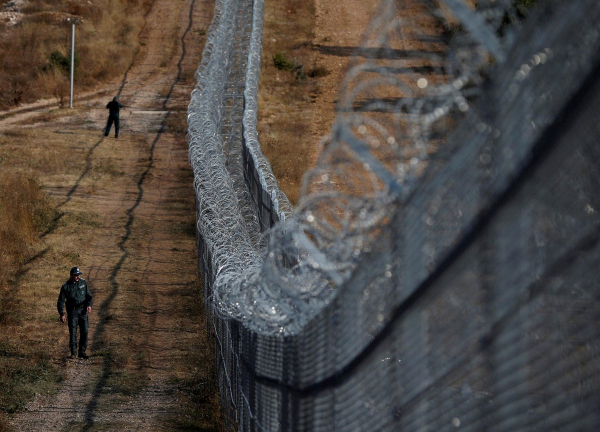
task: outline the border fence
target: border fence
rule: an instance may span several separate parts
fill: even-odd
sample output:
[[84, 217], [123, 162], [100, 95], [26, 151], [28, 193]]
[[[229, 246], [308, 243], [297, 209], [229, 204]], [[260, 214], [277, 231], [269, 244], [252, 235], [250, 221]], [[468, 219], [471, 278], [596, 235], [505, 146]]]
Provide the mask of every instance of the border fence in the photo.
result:
[[205, 285], [205, 299], [216, 344], [216, 359], [223, 405], [242, 431], [591, 431], [600, 430], [600, 174], [600, 110], [600, 3], [594, 0], [517, 1], [503, 0], [474, 2], [459, 0], [382, 0], [343, 84], [336, 123], [316, 167], [306, 175], [302, 199], [294, 210], [280, 190], [260, 147], [256, 130], [262, 30], [263, 0], [218, 0], [188, 112], [190, 160], [195, 176], [199, 262]]

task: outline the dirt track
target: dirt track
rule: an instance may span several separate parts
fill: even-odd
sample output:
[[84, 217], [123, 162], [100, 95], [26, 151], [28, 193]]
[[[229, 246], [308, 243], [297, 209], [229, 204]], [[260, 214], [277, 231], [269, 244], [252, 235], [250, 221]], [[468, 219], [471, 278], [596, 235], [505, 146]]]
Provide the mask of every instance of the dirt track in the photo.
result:
[[[209, 385], [212, 365], [198, 292], [192, 176], [187, 159], [186, 110], [213, 10], [212, 0], [155, 0], [140, 36], [142, 47], [129, 71], [119, 80], [86, 94], [76, 95], [74, 110], [54, 110], [52, 105], [42, 101], [1, 116], [0, 130], [28, 130], [34, 137], [39, 131], [45, 134], [29, 153], [54, 153], [56, 158], [74, 158], [64, 163], [70, 168], [41, 174], [40, 180], [59, 211], [53, 225], [43, 234], [40, 252], [25, 265], [22, 292], [36, 299], [44, 292], [47, 302], [28, 306], [50, 335], [60, 339], [51, 360], [66, 373], [66, 379], [47, 395], [37, 395], [24, 412], [12, 418], [13, 429], [22, 431], [167, 430], [218, 430], [218, 410], [214, 386]], [[341, 6], [336, 0], [316, 0], [314, 53], [331, 74], [321, 80], [321, 97], [311, 103], [309, 114], [312, 159], [320, 137], [329, 132], [340, 80], [348, 64], [349, 54], [358, 44], [374, 5], [352, 0]], [[73, 264], [81, 267], [94, 295], [94, 307], [90, 319], [90, 361], [68, 360], [68, 331], [58, 324], [54, 303], [59, 287]], [[104, 105], [117, 93], [125, 107], [121, 113], [121, 131], [119, 139], [101, 136], [107, 113]], [[59, 137], [61, 143], [40, 143], [50, 137]]]
[[[73, 264], [81, 267], [94, 295], [94, 307], [90, 317], [90, 360], [64, 360], [68, 352], [68, 331], [64, 326], [52, 363], [66, 369], [66, 379], [53, 394], [36, 396], [25, 412], [12, 419], [13, 428], [21, 431], [168, 430], [191, 426], [217, 430], [214, 423], [215, 391], [208, 384], [212, 359], [207, 350], [206, 329], [200, 313], [196, 267], [194, 219], [194, 198], [185, 137], [186, 110], [193, 83], [193, 73], [200, 62], [205, 33], [212, 18], [213, 2], [202, 0], [155, 0], [141, 33], [142, 49], [121, 81], [113, 82], [97, 93], [77, 98], [72, 114], [36, 123], [41, 111], [32, 111], [8, 117], [0, 123], [0, 128], [17, 127], [57, 129], [64, 137], [65, 152], [80, 155], [76, 161], [65, 161], [69, 167], [64, 174], [42, 178], [45, 192], [52, 197], [59, 211], [53, 225], [43, 236], [45, 251], [73, 250], [67, 263], [60, 263], [62, 273], [56, 277], [57, 256], [43, 252], [25, 268], [33, 285], [55, 285], [55, 292], [68, 274], [63, 269]], [[101, 136], [107, 112], [104, 106], [117, 93], [125, 107], [121, 112], [121, 130], [119, 139]], [[192, 399], [205, 410], [188, 413], [182, 407]], [[43, 314], [51, 316], [54, 305], [43, 304]], [[79, 220], [78, 228], [66, 221]]]

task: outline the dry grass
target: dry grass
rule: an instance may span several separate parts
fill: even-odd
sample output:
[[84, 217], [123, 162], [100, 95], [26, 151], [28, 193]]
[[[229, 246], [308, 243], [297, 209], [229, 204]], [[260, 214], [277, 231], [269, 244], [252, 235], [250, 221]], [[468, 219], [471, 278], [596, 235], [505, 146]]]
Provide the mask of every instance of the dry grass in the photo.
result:
[[[309, 127], [312, 101], [319, 95], [319, 79], [329, 72], [321, 65], [315, 64], [315, 55], [312, 49], [315, 20], [315, 9], [314, 0], [285, 0], [278, 2], [266, 2], [263, 44], [263, 53], [259, 100], [259, 135], [263, 152], [270, 161], [281, 188], [293, 204], [299, 199], [302, 176], [312, 163], [312, 151], [314, 140]], [[288, 63], [292, 68], [281, 67]]]
[[[38, 348], [43, 342], [32, 337], [20, 342], [8, 341], [3, 338], [0, 342], [0, 389], [0, 410], [4, 413], [12, 413], [22, 410], [26, 402], [32, 398], [35, 393], [45, 393], [49, 391], [54, 383], [58, 382], [62, 377], [60, 372], [52, 365], [51, 356]], [[0, 416], [0, 430], [7, 430], [6, 424], [3, 426], [3, 420]]]
[[42, 248], [39, 238], [41, 233], [52, 227], [58, 213], [50, 199], [43, 193], [38, 179], [40, 175], [60, 175], [68, 155], [63, 136], [49, 131], [21, 130], [5, 130], [0, 137], [0, 323], [2, 330], [0, 337], [0, 431], [10, 430], [5, 415], [22, 410], [27, 402], [36, 394], [44, 394], [52, 390], [56, 382], [62, 380], [62, 371], [51, 361], [57, 350], [56, 341], [64, 336], [64, 328], [56, 325], [56, 312], [52, 309], [56, 301], [57, 283], [63, 279], [66, 265], [56, 265], [56, 274], [40, 274], [36, 272], [36, 262], [46, 259], [61, 263], [72, 249], [68, 244], [62, 248], [50, 247]]
[[[0, 175], [0, 246], [0, 286], [3, 294], [8, 292], [8, 287], [15, 277], [17, 269], [32, 255], [39, 231], [45, 229], [53, 217], [54, 211], [42, 192], [36, 179], [25, 174], [17, 172], [5, 172]], [[10, 311], [3, 308], [0, 311], [0, 324], [5, 323], [9, 316], [15, 315]]]
[[[176, 389], [175, 394], [178, 400], [180, 408], [176, 417], [166, 419], [163, 429], [169, 431], [191, 430], [222, 431], [224, 422], [221, 417], [222, 413], [218, 394], [216, 378], [214, 371], [214, 353], [212, 349], [214, 341], [207, 337], [184, 352], [186, 369], [173, 371], [170, 383]], [[204, 316], [200, 282], [191, 287], [180, 312], [182, 321], [191, 316]]]
[[[11, 171], [4, 171], [0, 177], [0, 267], [0, 325], [3, 329], [0, 341], [0, 413], [11, 413], [22, 410], [25, 404], [37, 393], [46, 393], [62, 376], [61, 372], [55, 368], [51, 361], [54, 331], [49, 327], [50, 317], [43, 317], [37, 322], [32, 322], [30, 314], [24, 312], [23, 305], [31, 299], [13, 288], [25, 277], [21, 270], [22, 266], [37, 255], [36, 249], [39, 232], [47, 228], [56, 213], [41, 190], [37, 180], [27, 174]], [[0, 417], [0, 430], [9, 430], [3, 414]]]
[[[0, 323], [2, 329], [0, 340], [0, 430], [9, 430], [4, 414], [21, 411], [34, 394], [43, 394], [55, 388], [55, 383], [62, 378], [63, 368], [54, 361], [63, 347], [56, 344], [65, 337], [65, 327], [58, 325], [55, 305], [58, 287], [66, 278], [70, 264], [82, 260], [72, 246], [75, 240], [84, 247], [94, 229], [102, 224], [96, 215], [90, 211], [60, 213], [55, 207], [57, 203], [44, 194], [40, 187], [40, 179], [44, 180], [44, 185], [61, 184], [67, 174], [75, 177], [79, 171], [65, 170], [65, 161], [84, 159], [88, 149], [97, 141], [97, 136], [82, 134], [78, 146], [73, 147], [63, 134], [43, 129], [13, 129], [4, 131], [0, 137], [0, 242]], [[65, 237], [61, 242], [43, 245], [40, 239], [41, 233], [61, 227]], [[112, 173], [102, 169], [102, 182], [112, 179]]]
[[63, 105], [68, 97], [71, 29], [65, 17], [78, 16], [83, 19], [76, 29], [75, 79], [80, 89], [93, 87], [97, 82], [120, 75], [126, 70], [139, 47], [138, 35], [143, 23], [144, 14], [149, 6], [151, 0], [97, 0], [93, 2], [77, 2], [66, 0], [51, 2], [32, 0], [27, 3], [23, 20], [14, 27], [3, 26], [0, 31], [0, 110], [42, 98], [54, 97]]
[[[56, 211], [53, 206], [60, 203], [45, 196], [39, 188], [38, 175], [50, 192], [54, 186], [72, 185], [83, 168], [82, 162], [99, 137], [94, 133], [78, 132], [76, 144], [68, 140], [72, 136], [43, 128], [6, 130], [0, 137], [0, 224], [1, 255], [9, 264], [1, 263], [0, 268], [6, 274], [0, 299], [0, 324], [3, 330], [0, 336], [0, 431], [10, 430], [6, 414], [21, 411], [36, 393], [44, 394], [57, 388], [55, 383], [62, 378], [64, 367], [57, 359], [64, 358], [66, 327], [58, 325], [55, 307], [58, 286], [68, 275], [68, 270], [75, 262], [85, 269], [90, 267], [89, 251], [94, 237], [112, 229], [105, 220], [88, 208], [63, 207]], [[104, 386], [111, 389], [107, 403], [121, 403], [141, 391], [148, 383], [148, 349], [145, 328], [141, 327], [148, 318], [138, 305], [150, 301], [138, 278], [119, 278], [119, 295], [97, 325], [106, 328], [92, 353], [109, 371]], [[219, 430], [219, 409], [212, 367], [213, 356], [209, 342], [197, 339], [197, 343], [182, 346], [182, 353], [187, 359], [182, 369], [169, 370], [174, 395], [179, 401], [181, 415], [164, 419], [162, 430]], [[101, 189], [127, 181], [118, 160], [107, 156], [114, 154], [113, 141], [96, 148], [87, 179]], [[174, 239], [194, 238], [194, 200], [173, 197], [167, 205], [175, 211], [185, 212], [190, 218], [172, 224], [170, 232]], [[197, 283], [185, 290], [175, 313], [181, 323], [201, 315], [202, 301]], [[126, 246], [132, 257], [149, 248], [147, 233], [153, 229], [148, 220], [140, 217], [131, 225], [132, 235]], [[43, 243], [39, 241], [40, 233], [53, 226], [56, 235], [47, 238]], [[181, 181], [191, 183], [190, 171], [181, 171]], [[67, 160], [76, 160], [77, 169], [64, 169]], [[147, 144], [132, 139], [132, 143], [140, 148]], [[181, 262], [182, 272], [190, 269], [186, 262]], [[84, 191], [87, 183], [82, 182], [80, 191]], [[176, 127], [181, 119], [174, 118]], [[61, 213], [60, 219], [53, 221]]]
[[[20, 123], [26, 127], [3, 131], [0, 136], [0, 296], [0, 432], [10, 429], [6, 414], [21, 411], [34, 394], [43, 394], [56, 388], [66, 364], [62, 359], [66, 348], [66, 327], [58, 324], [55, 304], [59, 286], [68, 276], [68, 270], [73, 264], [89, 270], [92, 259], [90, 250], [95, 237], [102, 235], [112, 239], [115, 228], [88, 206], [80, 205], [80, 197], [128, 184], [132, 174], [139, 175], [147, 164], [147, 157], [133, 168], [114, 155], [122, 142], [106, 141], [97, 147], [98, 133], [77, 129], [76, 123], [83, 118], [79, 110], [48, 110]], [[0, 109], [31, 101], [43, 96], [53, 97], [64, 104], [68, 93], [68, 74], [62, 65], [70, 46], [70, 27], [53, 22], [51, 15], [38, 12], [45, 10], [57, 10], [85, 17], [77, 29], [76, 82], [80, 90], [124, 73], [140, 45], [137, 40], [149, 0], [97, 0], [79, 3], [63, 0], [48, 2], [32, 0], [28, 3], [25, 19], [17, 27], [0, 26]], [[145, 329], [131, 323], [150, 319], [136, 305], [150, 302], [149, 294], [140, 289], [140, 280], [119, 278], [119, 295], [103, 315], [100, 311], [102, 296], [95, 297], [99, 322], [106, 330], [99, 335], [92, 353], [109, 372], [104, 386], [111, 391], [106, 403], [132, 397], [148, 384], [148, 347]], [[166, 421], [163, 430], [218, 430], [219, 407], [216, 395], [211, 347], [201, 339], [181, 347], [189, 358], [181, 370], [169, 371], [183, 415]], [[132, 234], [126, 245], [132, 260], [149, 247], [145, 233], [153, 228], [140, 216], [131, 225]], [[182, 324], [201, 313], [202, 301], [197, 287], [190, 286], [175, 314]], [[196, 239], [193, 231], [194, 205], [193, 196], [184, 204], [191, 220], [172, 224], [171, 237]], [[169, 132], [185, 135], [185, 112], [173, 111], [166, 125]], [[77, 182], [77, 195], [69, 204], [54, 209]], [[147, 151], [147, 138], [130, 136], [129, 145]], [[178, 84], [192, 81], [195, 68], [189, 67], [182, 71]], [[167, 55], [175, 49], [177, 40], [174, 34], [169, 37]], [[181, 273], [190, 269], [189, 263], [181, 262]], [[46, 197], [39, 186], [41, 182], [48, 194], [61, 198]], [[40, 242], [40, 235], [47, 230], [53, 233]], [[71, 116], [68, 127], [64, 127], [63, 115]], [[181, 181], [192, 182], [189, 172]], [[32, 54], [27, 59], [21, 58], [24, 51]], [[85, 179], [79, 177], [86, 168]], [[127, 220], [114, 220], [116, 225]]]

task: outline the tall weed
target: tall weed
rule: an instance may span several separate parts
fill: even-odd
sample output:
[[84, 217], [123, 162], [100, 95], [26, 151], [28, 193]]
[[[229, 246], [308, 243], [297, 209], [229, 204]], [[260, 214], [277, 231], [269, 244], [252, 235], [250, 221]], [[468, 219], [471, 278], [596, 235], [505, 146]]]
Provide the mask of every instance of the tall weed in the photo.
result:
[[7, 172], [0, 174], [0, 327], [7, 331], [0, 339], [0, 431], [11, 431], [6, 414], [22, 410], [27, 402], [37, 392], [60, 379], [60, 374], [50, 361], [49, 355], [35, 346], [21, 341], [27, 340], [32, 336], [20, 334], [16, 339], [12, 330], [16, 326], [20, 328], [18, 324], [22, 302], [19, 294], [12, 285], [17, 277], [19, 268], [31, 255], [40, 231], [49, 223], [54, 214], [54, 210], [47, 200], [36, 180], [21, 173]]
[[77, 16], [82, 19], [76, 27], [75, 84], [79, 90], [91, 88], [100, 82], [122, 74], [126, 71], [139, 47], [138, 35], [144, 21], [144, 15], [150, 6], [152, 0], [99, 0], [84, 3], [71, 0], [46, 1], [41, 0], [30, 0], [23, 9], [24, 17], [20, 23], [12, 27], [0, 26], [0, 110], [42, 98], [56, 97], [60, 102], [64, 101], [64, 87], [69, 85], [71, 34], [71, 25], [65, 18]]
[[[47, 226], [54, 215], [54, 211], [36, 180], [21, 173], [8, 172], [0, 175], [0, 294], [2, 294], [14, 276], [19, 266], [29, 258], [32, 249], [38, 237], [38, 233]], [[0, 325], [2, 323], [6, 306], [3, 301], [4, 295], [0, 295]]]

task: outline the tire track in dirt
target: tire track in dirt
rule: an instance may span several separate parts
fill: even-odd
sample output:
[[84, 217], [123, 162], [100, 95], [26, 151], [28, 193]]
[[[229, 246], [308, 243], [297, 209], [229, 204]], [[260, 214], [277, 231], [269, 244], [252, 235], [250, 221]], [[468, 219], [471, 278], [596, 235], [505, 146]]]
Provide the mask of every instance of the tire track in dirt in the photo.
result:
[[[89, 149], [86, 155], [86, 164], [84, 169], [81, 174], [67, 194], [65, 199], [62, 203], [58, 204], [56, 208], [59, 209], [70, 202], [72, 196], [78, 189], [83, 179], [90, 172], [92, 161], [92, 156], [95, 149], [103, 142], [104, 138], [103, 136], [98, 142]], [[64, 212], [59, 212], [59, 214], [52, 220], [49, 228], [45, 232], [41, 234], [40, 238], [44, 238], [55, 230], [65, 214]], [[129, 73], [134, 66], [140, 50], [138, 49], [135, 54], [132, 62], [124, 74], [117, 95], [120, 95], [127, 81], [127, 77]], [[1, 119], [3, 120], [23, 112], [27, 113], [34, 112], [39, 109], [34, 105], [34, 107], [14, 110]], [[146, 21], [152, 9], [151, 6], [144, 15], [145, 22], [138, 34], [138, 38], [146, 30]], [[54, 106], [58, 107], [58, 103], [49, 106]]]
[[[43, 236], [56, 238], [61, 235], [63, 214], [87, 205], [105, 219], [90, 250], [88, 281], [92, 287], [96, 305], [90, 318], [91, 361], [67, 362], [67, 379], [54, 397], [36, 400], [29, 407], [29, 412], [15, 418], [14, 425], [18, 430], [166, 430], [179, 424], [190, 424], [198, 419], [184, 419], [187, 414], [178, 412], [177, 396], [187, 397], [184, 387], [206, 371], [191, 370], [190, 356], [197, 356], [206, 334], [203, 318], [191, 316], [193, 299], [188, 304], [181, 301], [197, 294], [195, 251], [195, 236], [173, 231], [172, 226], [186, 228], [186, 212], [190, 212], [193, 220], [193, 191], [184, 135], [171, 133], [181, 107], [182, 114], [190, 98], [182, 83], [185, 68], [194, 72], [200, 61], [201, 47], [198, 40], [192, 41], [193, 31], [202, 35], [212, 17], [212, 5], [209, 1], [183, 0], [176, 2], [155, 0], [144, 27], [145, 46], [118, 86], [108, 84], [134, 106], [138, 104], [169, 111], [153, 118], [137, 118], [130, 112], [130, 118], [137, 121], [138, 132], [134, 130], [118, 140], [123, 175], [111, 190], [98, 190], [93, 201], [84, 193], [77, 193], [83, 184], [89, 188], [92, 164], [103, 156], [95, 153], [105, 143], [114, 148], [116, 142], [102, 138], [87, 150], [85, 168], [57, 207], [63, 209], [52, 226]], [[181, 44], [171, 56], [171, 66], [162, 71], [156, 60], [164, 57], [162, 42], [170, 27], [164, 29], [165, 20], [177, 18]], [[134, 390], [130, 393], [115, 390], [120, 375], [132, 375]], [[121, 331], [127, 339], [135, 335], [128, 348], [136, 352], [123, 354], [118, 335]], [[91, 110], [85, 115], [102, 128], [104, 116]], [[136, 321], [136, 329], [131, 333], [128, 320]], [[174, 280], [182, 271], [189, 273], [187, 277]], [[181, 16], [172, 12], [182, 6]], [[214, 429], [214, 425], [205, 424], [206, 430]], [[185, 329], [177, 321], [186, 321]], [[208, 389], [204, 398], [212, 398]], [[191, 42], [195, 44], [191, 50], [187, 45]], [[169, 91], [161, 96], [161, 88]], [[110, 151], [102, 148], [102, 155]]]
[[[148, 153], [148, 162], [144, 170], [141, 174], [136, 184], [137, 188], [137, 196], [131, 207], [126, 210], [127, 221], [124, 227], [125, 233], [118, 245], [122, 254], [118, 262], [113, 268], [109, 280], [112, 290], [108, 297], [103, 301], [100, 307], [100, 315], [109, 310], [112, 303], [119, 292], [120, 285], [118, 280], [123, 266], [130, 256], [131, 252], [127, 246], [132, 234], [132, 228], [136, 220], [136, 211], [143, 201], [144, 197], [146, 180], [154, 169], [155, 153], [156, 147], [163, 137], [171, 112], [167, 111], [150, 146]], [[86, 425], [80, 430], [87, 431], [93, 429], [95, 414], [98, 407], [98, 402], [112, 372], [110, 359], [105, 359], [102, 374], [94, 391], [92, 398], [86, 408]], [[177, 64], [177, 75], [171, 85], [168, 93], [162, 103], [162, 108], [166, 109], [176, 86], [180, 81], [182, 74], [182, 65], [186, 58], [186, 45], [185, 40], [193, 25], [193, 11], [197, 1], [191, 0], [188, 18], [188, 25], [181, 37], [181, 55]], [[149, 335], [156, 326], [157, 294], [154, 290], [149, 290], [151, 307], [145, 309], [152, 311], [146, 315], [150, 318], [145, 327]], [[159, 405], [164, 406], [168, 401], [164, 400], [169, 390], [153, 388], [154, 398], [164, 399]], [[99, 324], [95, 336], [96, 344], [103, 339], [105, 327]], [[154, 259], [149, 245], [148, 249], [147, 264], [147, 269]], [[126, 76], [118, 93], [126, 92]], [[147, 361], [144, 367], [149, 368], [157, 368]], [[144, 345], [148, 345], [149, 340]]]
[[[118, 245], [122, 253], [121, 257], [113, 269], [109, 278], [112, 291], [108, 297], [101, 304], [99, 313], [102, 314], [109, 309], [114, 299], [119, 294], [119, 286], [118, 277], [122, 267], [131, 253], [126, 246], [132, 234], [132, 226], [135, 221], [135, 211], [144, 198], [144, 185], [146, 178], [154, 167], [154, 155], [157, 144], [163, 135], [168, 118], [171, 113], [167, 112], [164, 119], [160, 125], [159, 130], [151, 145], [149, 150], [148, 163], [137, 182], [138, 193], [134, 203], [126, 212], [128, 219], [124, 227], [125, 233]], [[98, 399], [107, 383], [108, 378], [111, 373], [111, 366], [109, 361], [105, 360], [102, 374], [93, 392], [92, 400], [87, 404], [85, 416], [86, 423], [82, 430], [84, 432], [90, 431], [94, 423], [94, 414], [98, 405]], [[182, 77], [182, 64], [185, 59], [186, 53], [185, 39], [193, 25], [193, 10], [197, 0], [191, 0], [188, 25], [181, 38], [182, 53], [177, 65], [178, 73], [169, 91], [162, 104], [162, 108], [166, 108], [175, 87]], [[96, 343], [91, 346], [93, 350], [97, 348], [98, 341], [102, 339], [105, 328], [101, 323], [95, 333]], [[125, 75], [119, 94], [124, 90], [128, 70]], [[153, 327], [156, 323], [151, 323]]]
[[[87, 175], [92, 167], [92, 157], [94, 152], [98, 146], [102, 143], [104, 138], [102, 138], [89, 149], [86, 155], [85, 161], [86, 161], [85, 167], [79, 177], [73, 185], [67, 194], [65, 200], [56, 206], [57, 211], [70, 202], [74, 193], [76, 192], [80, 185], [82, 181]], [[49, 228], [40, 235], [41, 240], [42, 239], [56, 230], [65, 213], [64, 211], [60, 211], [53, 219], [50, 224]]]

